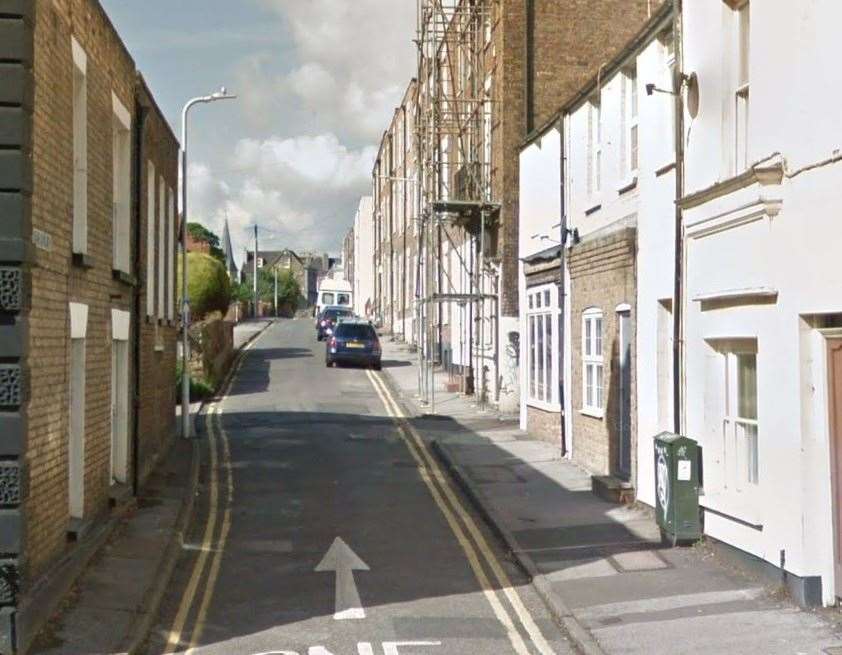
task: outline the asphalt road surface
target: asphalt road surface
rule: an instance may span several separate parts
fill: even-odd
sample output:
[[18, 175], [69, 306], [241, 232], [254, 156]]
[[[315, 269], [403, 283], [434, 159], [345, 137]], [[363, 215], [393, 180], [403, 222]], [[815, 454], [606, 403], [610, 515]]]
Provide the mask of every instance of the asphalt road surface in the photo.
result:
[[357, 368], [326, 369], [323, 344], [316, 341], [311, 319], [276, 322], [249, 348], [223, 400], [210, 407], [204, 430], [201, 490], [189, 536], [146, 651], [147, 655], [188, 652], [203, 655], [502, 655], [562, 655], [573, 650], [521, 573], [504, 557], [493, 537], [433, 458], [420, 436], [401, 417], [401, 410], [379, 374]]

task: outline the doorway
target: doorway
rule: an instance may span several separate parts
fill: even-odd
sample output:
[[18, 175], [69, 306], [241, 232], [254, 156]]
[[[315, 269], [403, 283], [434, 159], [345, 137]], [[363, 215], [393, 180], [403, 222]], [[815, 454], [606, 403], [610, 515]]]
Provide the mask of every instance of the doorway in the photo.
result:
[[827, 338], [828, 397], [828, 403], [830, 416], [831, 468], [833, 479], [833, 510], [835, 541], [834, 568], [836, 593], [838, 597], [842, 588], [842, 337]]
[[631, 436], [631, 344], [632, 336], [630, 308], [619, 308], [617, 314], [619, 330], [619, 345], [618, 349], [619, 361], [618, 381], [619, 385], [618, 412], [619, 437], [618, 466], [618, 474], [627, 481], [631, 478], [632, 441]]
[[128, 408], [129, 404], [128, 391], [128, 341], [113, 339], [112, 344], [112, 376], [111, 399], [111, 463], [110, 476], [111, 484], [125, 484], [128, 480]]

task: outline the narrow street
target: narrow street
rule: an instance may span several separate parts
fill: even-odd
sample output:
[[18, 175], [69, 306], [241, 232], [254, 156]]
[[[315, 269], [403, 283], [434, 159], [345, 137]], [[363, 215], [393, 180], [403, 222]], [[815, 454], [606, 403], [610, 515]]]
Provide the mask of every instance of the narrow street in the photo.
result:
[[201, 486], [194, 522], [146, 652], [150, 655], [173, 652], [227, 655], [268, 653], [290, 655], [418, 655], [422, 653], [547, 655], [573, 652], [549, 613], [445, 474], [421, 439], [394, 419], [401, 412], [379, 374], [356, 368], [326, 369], [323, 344], [316, 341], [311, 319], [276, 322], [248, 349], [224, 399], [209, 408], [204, 425]]

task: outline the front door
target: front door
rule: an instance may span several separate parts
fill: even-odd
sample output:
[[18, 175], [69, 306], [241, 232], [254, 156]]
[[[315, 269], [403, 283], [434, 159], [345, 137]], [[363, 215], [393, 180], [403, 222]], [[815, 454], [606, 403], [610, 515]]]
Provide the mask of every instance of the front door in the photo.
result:
[[627, 480], [631, 478], [631, 319], [629, 311], [620, 311], [618, 315], [619, 331], [619, 408], [619, 443], [618, 472], [620, 476]]
[[828, 367], [829, 379], [828, 390], [830, 414], [830, 433], [832, 460], [833, 488], [833, 508], [835, 539], [835, 584], [837, 596], [842, 596], [842, 338], [829, 338], [828, 343]]
[[128, 391], [128, 342], [114, 339], [112, 343], [112, 360], [111, 429], [111, 484], [124, 483], [128, 482], [128, 410], [129, 406]]

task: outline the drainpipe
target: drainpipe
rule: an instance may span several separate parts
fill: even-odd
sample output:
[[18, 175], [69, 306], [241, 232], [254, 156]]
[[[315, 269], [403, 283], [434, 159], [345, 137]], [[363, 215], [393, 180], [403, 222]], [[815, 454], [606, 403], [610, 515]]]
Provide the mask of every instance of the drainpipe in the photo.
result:
[[675, 44], [676, 61], [673, 85], [675, 92], [675, 153], [676, 159], [675, 182], [675, 256], [673, 314], [673, 396], [674, 432], [680, 434], [682, 430], [683, 419], [682, 414], [682, 382], [683, 288], [683, 222], [680, 201], [684, 194], [684, 106], [682, 93], [683, 79], [682, 0], [673, 0], [673, 37]]
[[565, 328], [567, 312], [565, 275], [566, 259], [566, 247], [568, 235], [565, 195], [566, 191], [565, 177], [566, 165], [564, 114], [558, 120], [558, 128], [560, 135], [560, 233], [559, 272], [559, 326], [558, 330], [559, 348], [559, 392], [560, 414], [560, 442], [561, 456], [565, 457], [569, 451], [567, 442], [565, 404]]
[[[133, 398], [132, 437], [132, 494], [137, 497], [139, 490], [140, 467], [139, 462], [139, 421], [141, 389], [141, 317], [142, 313], [140, 287], [137, 281], [133, 289], [134, 310], [132, 318], [134, 391]], [[134, 183], [134, 255], [133, 268], [136, 280], [140, 279], [141, 264], [140, 245], [142, 237], [141, 222], [141, 204], [143, 196], [141, 183], [144, 159], [143, 136], [147, 115], [146, 110], [136, 101], [136, 117], [134, 133], [135, 170]]]

